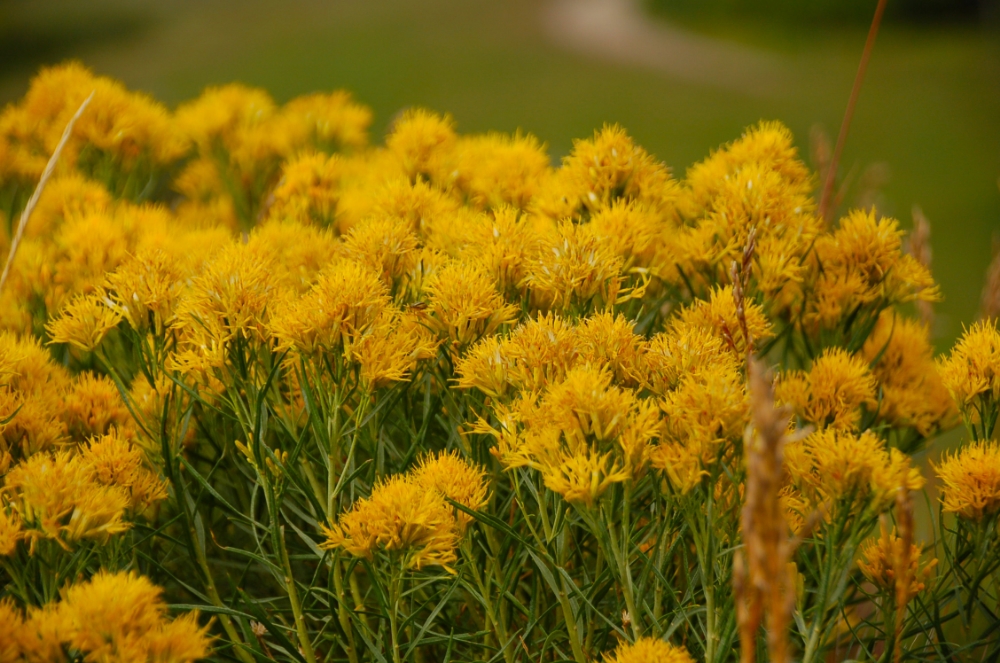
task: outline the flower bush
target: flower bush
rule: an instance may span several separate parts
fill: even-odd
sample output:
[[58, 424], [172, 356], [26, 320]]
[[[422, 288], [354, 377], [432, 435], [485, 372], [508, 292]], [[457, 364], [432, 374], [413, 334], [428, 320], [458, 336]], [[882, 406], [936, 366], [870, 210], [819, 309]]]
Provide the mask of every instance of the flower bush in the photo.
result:
[[[1000, 331], [990, 318], [974, 324], [946, 357], [934, 358], [928, 324], [912, 314], [941, 296], [920, 251], [906, 252], [898, 221], [858, 209], [835, 221], [817, 215], [815, 181], [782, 125], [763, 121], [677, 178], [618, 126], [605, 126], [553, 167], [544, 145], [528, 134], [459, 135], [451, 118], [417, 108], [399, 115], [382, 145], [369, 145], [370, 111], [343, 92], [309, 95], [278, 106], [266, 92], [235, 84], [212, 89], [174, 112], [74, 63], [41, 71], [25, 98], [0, 114], [0, 217], [13, 262], [0, 301], [0, 660], [15, 661], [516, 661], [991, 660], [1000, 654], [998, 519], [1000, 515]], [[92, 93], [17, 243], [20, 215], [64, 129]], [[964, 421], [971, 442], [927, 468], [921, 459], [939, 433]], [[935, 475], [941, 491], [924, 527], [913, 512]]]

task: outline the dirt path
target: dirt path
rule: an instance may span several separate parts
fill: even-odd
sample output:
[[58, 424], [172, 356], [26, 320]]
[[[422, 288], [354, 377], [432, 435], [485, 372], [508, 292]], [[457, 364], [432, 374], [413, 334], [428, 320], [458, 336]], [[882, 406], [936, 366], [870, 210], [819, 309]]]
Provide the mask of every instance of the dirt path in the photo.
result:
[[636, 0], [553, 0], [543, 7], [541, 18], [546, 35], [555, 43], [564, 48], [612, 62], [660, 71], [670, 76], [701, 84], [763, 96], [780, 88], [789, 76], [789, 67], [777, 56], [732, 43], [695, 34], [665, 22], [652, 20], [645, 15]]

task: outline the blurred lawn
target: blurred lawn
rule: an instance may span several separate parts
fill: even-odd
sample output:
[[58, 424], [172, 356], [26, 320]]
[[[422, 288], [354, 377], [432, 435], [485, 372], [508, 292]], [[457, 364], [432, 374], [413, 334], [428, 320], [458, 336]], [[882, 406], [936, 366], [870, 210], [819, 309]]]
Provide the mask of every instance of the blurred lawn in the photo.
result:
[[[237, 80], [269, 89], [279, 101], [312, 90], [347, 88], [376, 111], [375, 135], [380, 135], [399, 109], [416, 104], [453, 113], [462, 132], [524, 129], [547, 141], [555, 156], [566, 154], [574, 137], [586, 137], [605, 122], [621, 122], [640, 142], [682, 174], [686, 167], [761, 118], [780, 119], [789, 125], [806, 153], [810, 128], [817, 122], [836, 134], [865, 36], [865, 27], [803, 28], [718, 20], [705, 24], [689, 19], [692, 28], [769, 51], [788, 63], [788, 78], [758, 94], [735, 93], [717, 86], [676, 81], [659, 72], [620, 67], [552, 47], [538, 22], [538, 0], [200, 1], [94, 0], [86, 4], [63, 0], [0, 0], [0, 86], [0, 103], [20, 97], [37, 65], [71, 56], [171, 104], [195, 96], [206, 85]], [[975, 315], [992, 233], [1000, 231], [1000, 40], [995, 32], [975, 27], [889, 27], [880, 35], [844, 158], [845, 169], [884, 161], [893, 175], [884, 190], [883, 209], [910, 225], [910, 206], [918, 203], [933, 223], [934, 268], [945, 293], [938, 333], [945, 344]]]

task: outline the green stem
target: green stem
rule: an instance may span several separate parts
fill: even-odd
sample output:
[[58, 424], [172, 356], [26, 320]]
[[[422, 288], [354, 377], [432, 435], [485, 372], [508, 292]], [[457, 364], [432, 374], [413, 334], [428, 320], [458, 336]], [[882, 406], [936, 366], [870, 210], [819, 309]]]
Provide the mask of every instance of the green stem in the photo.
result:
[[298, 635], [301, 652], [308, 663], [316, 663], [316, 658], [311, 643], [300, 600], [298, 596], [297, 586], [291, 568], [284, 535], [284, 526], [280, 526], [276, 532], [278, 540], [280, 554], [285, 574], [284, 582], [292, 609]]
[[338, 607], [338, 618], [342, 629], [345, 633], [348, 640], [348, 656], [351, 663], [358, 663], [357, 653], [352, 626], [351, 626], [346, 604], [347, 598], [344, 588], [343, 577], [343, 571], [339, 555], [335, 555], [332, 561], [334, 585]]

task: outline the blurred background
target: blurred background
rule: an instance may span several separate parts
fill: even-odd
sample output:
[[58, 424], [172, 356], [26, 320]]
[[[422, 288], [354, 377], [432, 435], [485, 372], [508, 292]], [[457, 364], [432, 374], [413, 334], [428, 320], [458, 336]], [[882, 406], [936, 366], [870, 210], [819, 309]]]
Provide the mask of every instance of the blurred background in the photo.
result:
[[[790, 127], [807, 162], [824, 135], [835, 141], [876, 0], [271, 0], [0, 0], [0, 105], [21, 97], [38, 67], [72, 58], [175, 106], [213, 84], [238, 81], [268, 89], [279, 102], [310, 91], [346, 88], [375, 111], [373, 139], [378, 141], [398, 110], [416, 104], [452, 114], [462, 132], [523, 129], [543, 139], [556, 159], [605, 122], [618, 122], [682, 177], [686, 168], [760, 119], [780, 119]], [[909, 228], [916, 204], [931, 221], [935, 271], [945, 294], [935, 333], [944, 348], [976, 314], [993, 235], [1000, 233], [1000, 10], [997, 0], [889, 0], [887, 17], [877, 43], [840, 169], [851, 184], [846, 203], [874, 204]]]

